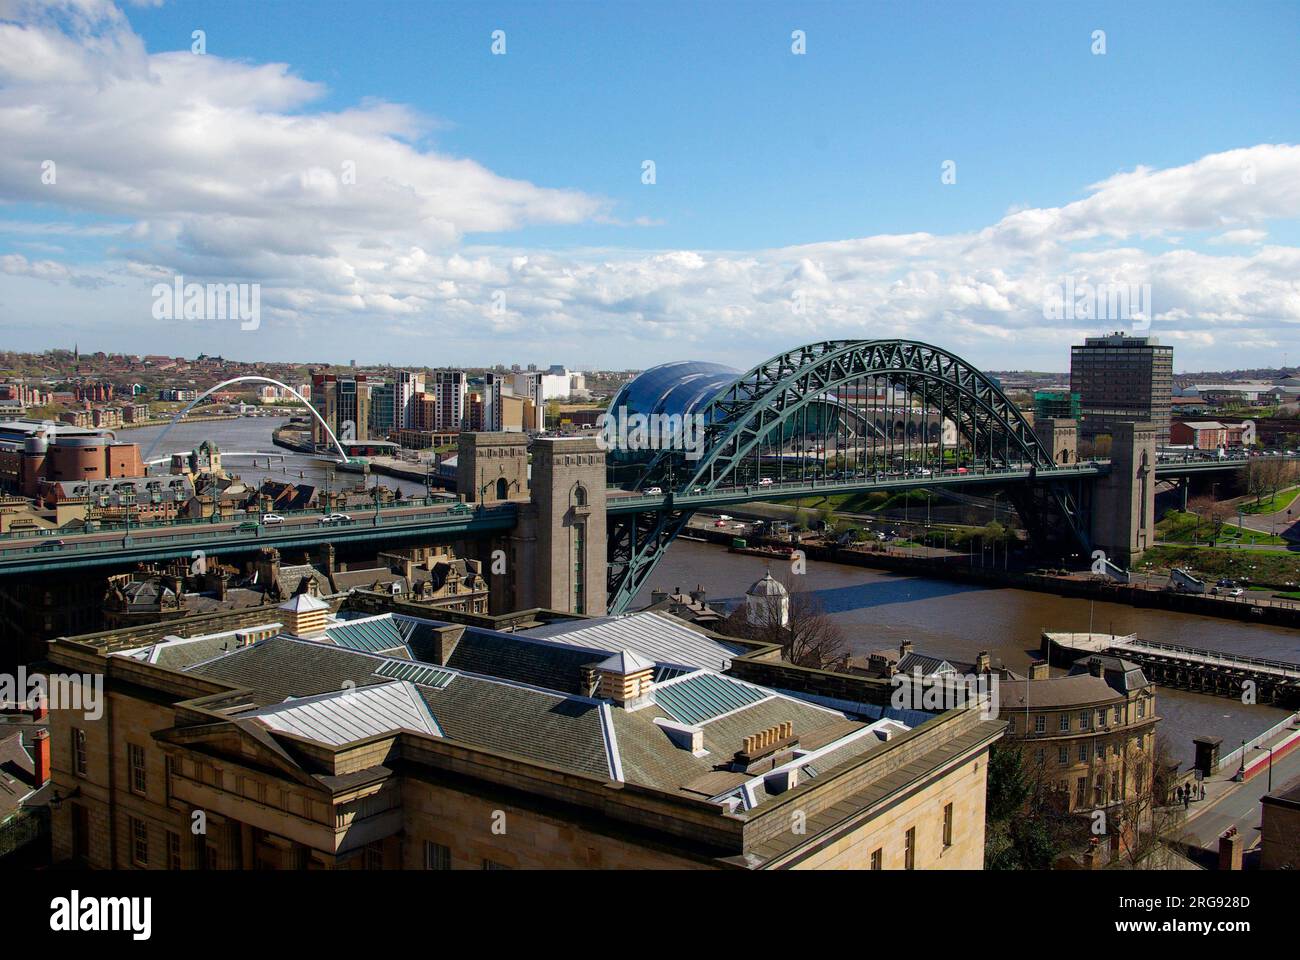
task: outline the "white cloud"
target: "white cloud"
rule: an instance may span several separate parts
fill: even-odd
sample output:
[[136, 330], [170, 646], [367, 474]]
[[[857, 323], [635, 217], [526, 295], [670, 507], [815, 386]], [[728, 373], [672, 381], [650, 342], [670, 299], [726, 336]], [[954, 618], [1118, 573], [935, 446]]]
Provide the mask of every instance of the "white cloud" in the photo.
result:
[[[265, 321], [243, 354], [362, 356], [423, 363], [494, 361], [531, 356], [582, 365], [644, 366], [660, 360], [704, 356], [743, 365], [798, 342], [824, 337], [910, 336], [947, 345], [985, 366], [1065, 366], [1067, 344], [1112, 322], [1043, 320], [1044, 289], [1063, 282], [1151, 284], [1155, 321], [1150, 332], [1214, 359], [1233, 346], [1285, 343], [1300, 322], [1300, 250], [1267, 242], [1267, 222], [1300, 219], [1300, 145], [1262, 144], [1209, 155], [1175, 168], [1118, 171], [1064, 206], [1013, 210], [984, 229], [961, 233], [880, 235], [756, 251], [582, 249], [564, 251], [476, 245], [472, 237], [542, 224], [623, 223], [598, 196], [508, 178], [425, 145], [437, 123], [398, 103], [371, 102], [332, 112], [313, 108], [325, 91], [284, 64], [255, 64], [186, 52], [148, 53], [115, 6], [90, 0], [52, 5], [0, 2], [0, 119], [0, 200], [46, 206], [58, 219], [23, 216], [0, 221], [0, 235], [107, 243], [107, 259], [88, 269], [10, 254], [0, 261], [0, 305], [8, 312], [44, 308], [61, 319], [85, 314], [124, 344], [160, 336], [144, 307], [155, 279], [181, 273], [192, 279], [261, 281]], [[229, 331], [170, 328], [178, 349], [220, 349]], [[78, 287], [116, 283], [110, 294], [82, 295]], [[41, 182], [44, 160], [56, 161], [56, 183]]]

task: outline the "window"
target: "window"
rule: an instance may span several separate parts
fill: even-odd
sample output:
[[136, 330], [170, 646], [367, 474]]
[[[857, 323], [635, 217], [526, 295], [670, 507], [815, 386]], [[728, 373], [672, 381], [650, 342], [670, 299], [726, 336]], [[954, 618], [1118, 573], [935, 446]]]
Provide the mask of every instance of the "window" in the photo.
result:
[[915, 827], [910, 827], [905, 834], [905, 843], [904, 866], [904, 870], [911, 870], [915, 869]]
[[450, 847], [428, 841], [425, 841], [425, 870], [447, 870], [451, 869]]
[[130, 788], [133, 793], [144, 795], [146, 791], [147, 781], [145, 763], [145, 752], [142, 746], [135, 744], [128, 744], [128, 763], [130, 770]]
[[1046, 717], [1042, 715], [1037, 715], [1035, 718], [1035, 732], [1040, 734], [1045, 733], [1046, 727]]
[[1070, 719], [1068, 714], [1062, 713], [1059, 719], [1059, 730], [1062, 732], [1068, 732], [1070, 729]]
[[1090, 753], [1089, 744], [1085, 742], [1078, 744], [1078, 758], [1079, 762], [1088, 762]]
[[86, 735], [84, 730], [79, 728], [72, 728], [73, 770], [77, 776], [83, 777], [87, 776], [87, 766]]
[[573, 609], [575, 613], [585, 613], [585, 549], [586, 535], [585, 524], [579, 524], [574, 526], [574, 577], [573, 584], [574, 604]]
[[1113, 771], [1111, 775], [1111, 799], [1112, 803], [1120, 801], [1119, 776], [1118, 771]]
[[1016, 720], [1014, 716], [1009, 718], [1008, 733], [1014, 735], [1017, 729]]
[[1094, 803], [1099, 806], [1105, 803], [1105, 779], [1104, 775], [1097, 775], [1094, 788]]
[[944, 805], [943, 818], [942, 843], [945, 849], [952, 846], [953, 839], [953, 819], [954, 815], [952, 802]]
[[508, 866], [486, 858], [484, 858], [482, 862], [482, 870], [507, 870], [512, 869]]
[[1069, 764], [1068, 748], [1062, 745], [1058, 750], [1058, 761], [1059, 765], [1065, 766]]
[[574, 491], [574, 504], [578, 507], [585, 507], [587, 504], [587, 492], [584, 486], [578, 484]]
[[148, 865], [148, 839], [147, 824], [142, 820], [130, 816], [128, 820], [131, 846], [131, 860], [134, 865], [143, 867]]
[[365, 848], [365, 869], [375, 871], [384, 869], [384, 850], [382, 841], [374, 841], [367, 844]]
[[1036, 761], [1037, 765], [1041, 767], [1045, 762], [1045, 750], [1040, 748], [1036, 752]]
[[1076, 785], [1076, 806], [1083, 807], [1086, 803], [1086, 796], [1087, 792], [1088, 778], [1086, 776], [1077, 778]]
[[178, 870], [182, 869], [180, 849], [180, 836], [176, 833], [170, 830], [166, 832], [167, 852], [167, 870]]
[[1145, 716], [1145, 711], [1146, 705], [1145, 700], [1139, 700], [1137, 704], [1137, 715], [1138, 719], [1143, 719]]
[[1091, 710], [1082, 710], [1079, 714], [1079, 725], [1081, 730], [1086, 730], [1090, 728]]
[[870, 869], [878, 871], [882, 870], [883, 860], [883, 848], [878, 848], [871, 853]]
[[1113, 713], [1113, 723], [1118, 724], [1121, 722], [1121, 709], [1119, 705], [1115, 705]]
[[1107, 711], [1103, 708], [1099, 708], [1097, 711], [1097, 720], [1096, 722], [1098, 727], [1105, 726], [1106, 724]]

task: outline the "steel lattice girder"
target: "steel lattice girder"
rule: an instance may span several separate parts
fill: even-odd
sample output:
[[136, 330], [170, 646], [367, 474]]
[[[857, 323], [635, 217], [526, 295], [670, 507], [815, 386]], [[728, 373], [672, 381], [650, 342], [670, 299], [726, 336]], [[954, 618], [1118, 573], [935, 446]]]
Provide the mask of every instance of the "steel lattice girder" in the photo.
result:
[[[991, 441], [999, 436], [1035, 466], [1051, 470], [1055, 464], [1017, 408], [987, 376], [961, 358], [933, 345], [907, 340], [839, 341], [807, 344], [773, 358], [743, 374], [704, 407], [705, 451], [688, 480], [674, 487], [680, 491], [721, 486], [735, 467], [776, 427], [823, 393], [860, 378], [883, 377], [910, 390], [925, 381], [939, 385], [939, 412], [953, 421], [974, 447], [982, 434]], [[670, 510], [636, 516], [611, 526], [609, 593], [611, 611], [620, 612], [632, 600], [669, 544], [684, 527], [692, 512]], [[1063, 487], [1053, 484], [1052, 495], [1077, 537], [1084, 537], [1074, 500]], [[682, 461], [676, 452], [661, 451], [642, 474], [643, 485]]]

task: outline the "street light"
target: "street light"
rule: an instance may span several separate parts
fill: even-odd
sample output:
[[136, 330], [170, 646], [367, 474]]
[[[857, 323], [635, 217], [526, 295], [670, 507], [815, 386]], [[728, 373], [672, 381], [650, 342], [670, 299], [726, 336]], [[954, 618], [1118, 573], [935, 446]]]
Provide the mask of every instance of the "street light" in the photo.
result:
[[1271, 794], [1273, 787], [1272, 773], [1273, 755], [1274, 746], [1262, 746], [1258, 745], [1253, 749], [1260, 750], [1267, 750], [1269, 755], [1268, 774], [1268, 790]]

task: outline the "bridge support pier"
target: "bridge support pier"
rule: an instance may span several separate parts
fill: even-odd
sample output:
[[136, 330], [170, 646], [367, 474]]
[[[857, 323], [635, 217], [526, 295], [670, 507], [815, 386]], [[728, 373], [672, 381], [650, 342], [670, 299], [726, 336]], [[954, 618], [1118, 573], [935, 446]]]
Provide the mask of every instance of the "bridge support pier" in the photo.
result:
[[1126, 569], [1135, 557], [1154, 545], [1155, 504], [1155, 424], [1126, 422], [1115, 424], [1112, 431], [1111, 471], [1095, 483], [1091, 509], [1091, 539], [1094, 547], [1104, 551], [1108, 560]]
[[[606, 470], [604, 452], [594, 437], [538, 437], [530, 444], [522, 433], [462, 433], [458, 444], [457, 489], [470, 502], [490, 503], [510, 499], [520, 502], [519, 521], [504, 541], [494, 540], [479, 547], [481, 560], [488, 574], [494, 613], [537, 607], [590, 615], [604, 615], [607, 601]], [[526, 451], [532, 450], [531, 478]]]

